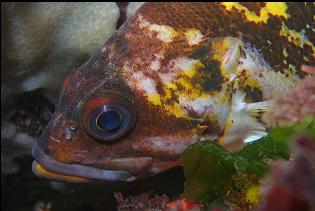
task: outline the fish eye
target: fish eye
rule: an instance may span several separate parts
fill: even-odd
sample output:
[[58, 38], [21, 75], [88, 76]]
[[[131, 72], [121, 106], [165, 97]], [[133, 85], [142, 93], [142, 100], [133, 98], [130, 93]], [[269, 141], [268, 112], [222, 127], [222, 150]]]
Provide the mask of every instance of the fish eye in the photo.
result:
[[111, 103], [107, 103], [94, 108], [89, 114], [87, 119], [87, 123], [85, 127], [89, 135], [96, 139], [100, 141], [113, 141], [118, 139], [122, 137], [132, 129], [135, 123], [135, 114], [131, 108], [127, 104]]
[[99, 128], [105, 130], [112, 131], [118, 129], [120, 125], [121, 121], [121, 117], [119, 113], [114, 110], [106, 110], [108, 111], [103, 111], [97, 118], [97, 119], [96, 123]]

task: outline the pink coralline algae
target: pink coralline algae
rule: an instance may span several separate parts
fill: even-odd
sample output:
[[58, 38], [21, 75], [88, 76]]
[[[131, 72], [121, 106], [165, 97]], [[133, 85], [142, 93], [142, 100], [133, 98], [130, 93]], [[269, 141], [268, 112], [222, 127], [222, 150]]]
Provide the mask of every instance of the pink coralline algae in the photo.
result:
[[304, 79], [299, 82], [295, 89], [291, 91], [291, 92], [284, 96], [279, 98], [275, 103], [273, 109], [266, 113], [263, 117], [264, 122], [271, 126], [274, 125], [280, 124], [284, 122], [292, 122], [294, 123], [299, 121], [307, 116], [315, 116], [315, 76], [311, 76]]

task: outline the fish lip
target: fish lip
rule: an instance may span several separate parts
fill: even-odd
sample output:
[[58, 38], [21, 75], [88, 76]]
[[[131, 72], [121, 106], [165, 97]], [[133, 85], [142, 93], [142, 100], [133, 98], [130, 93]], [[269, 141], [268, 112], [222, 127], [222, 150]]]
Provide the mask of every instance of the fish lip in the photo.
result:
[[73, 176], [81, 178], [85, 178], [88, 180], [97, 182], [102, 181], [124, 181], [128, 182], [132, 181], [137, 178], [126, 171], [116, 170], [107, 170], [95, 168], [95, 167], [78, 164], [67, 164], [59, 162], [48, 155], [44, 152], [38, 144], [35, 144], [32, 149], [32, 155], [36, 161], [35, 160], [32, 166], [32, 170], [35, 175], [45, 177], [45, 175], [39, 175], [35, 168], [36, 162], [44, 169], [57, 174], [68, 176]]

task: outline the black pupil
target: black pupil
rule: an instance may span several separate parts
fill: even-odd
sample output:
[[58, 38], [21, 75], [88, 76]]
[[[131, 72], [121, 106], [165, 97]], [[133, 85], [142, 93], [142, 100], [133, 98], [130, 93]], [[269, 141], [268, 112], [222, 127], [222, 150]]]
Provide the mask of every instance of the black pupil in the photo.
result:
[[113, 130], [117, 129], [120, 125], [120, 116], [116, 111], [110, 110], [105, 112], [104, 112], [98, 117], [97, 121], [97, 125], [101, 128], [107, 130]]

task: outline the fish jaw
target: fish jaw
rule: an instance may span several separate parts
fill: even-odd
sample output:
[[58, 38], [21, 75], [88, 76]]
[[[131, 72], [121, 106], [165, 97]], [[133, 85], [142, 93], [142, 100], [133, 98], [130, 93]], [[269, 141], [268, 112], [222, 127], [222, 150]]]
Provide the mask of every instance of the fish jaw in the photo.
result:
[[114, 181], [132, 181], [137, 179], [129, 173], [125, 171], [109, 170], [100, 169], [89, 166], [78, 164], [67, 164], [59, 162], [55, 160], [46, 154], [44, 152], [36, 143], [32, 150], [32, 155], [37, 160], [33, 162], [32, 171], [33, 169], [34, 174], [40, 177], [44, 177], [57, 180], [61, 180], [69, 182], [80, 182], [78, 183], [87, 182]]
[[73, 183], [100, 183], [118, 181], [131, 182], [139, 178], [150, 176], [180, 165], [179, 159], [164, 161], [153, 160], [153, 158], [149, 157], [121, 158], [112, 159], [106, 161], [102, 160], [95, 165], [97, 167], [78, 164], [68, 164], [59, 162], [52, 158], [43, 151], [37, 143], [32, 149], [32, 153], [35, 160], [32, 165], [32, 170], [35, 175], [42, 178]]

